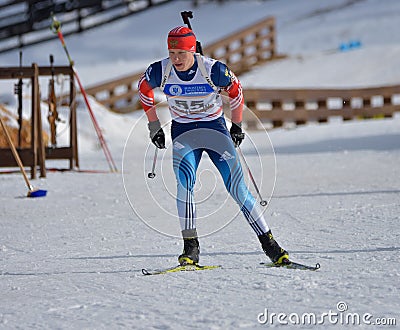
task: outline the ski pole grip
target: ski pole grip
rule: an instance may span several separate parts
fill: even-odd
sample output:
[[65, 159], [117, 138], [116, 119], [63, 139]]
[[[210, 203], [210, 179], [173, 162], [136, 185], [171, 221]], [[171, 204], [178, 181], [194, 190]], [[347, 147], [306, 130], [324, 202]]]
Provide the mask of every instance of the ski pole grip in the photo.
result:
[[51, 16], [52, 18], [52, 22], [50, 28], [51, 29], [54, 34], [55, 32], [55, 34], [59, 32], [61, 28], [61, 22], [57, 20], [54, 14], [52, 12]]

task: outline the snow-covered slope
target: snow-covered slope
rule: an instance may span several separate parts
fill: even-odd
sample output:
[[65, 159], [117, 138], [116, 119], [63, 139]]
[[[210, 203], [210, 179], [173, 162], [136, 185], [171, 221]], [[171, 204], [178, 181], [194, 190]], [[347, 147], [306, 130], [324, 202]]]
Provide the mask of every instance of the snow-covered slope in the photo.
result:
[[[257, 317], [267, 309], [269, 315], [283, 313], [288, 317], [281, 322], [296, 322], [295, 315], [314, 314], [324, 324], [316, 327], [306, 322], [304, 328], [343, 327], [339, 315], [373, 315], [367, 321], [376, 322], [378, 318], [399, 318], [398, 266], [399, 240], [399, 199], [400, 123], [398, 119], [303, 127], [292, 131], [277, 130], [271, 133], [277, 156], [277, 179], [274, 196], [266, 212], [267, 219], [277, 238], [296, 260], [311, 264], [319, 262], [322, 267], [317, 273], [259, 268], [258, 263], [265, 260], [255, 236], [241, 215], [232, 218], [233, 200], [221, 205], [227, 198], [218, 176], [216, 189], [207, 201], [199, 206], [202, 213], [213, 214], [216, 208], [225, 208], [227, 227], [201, 239], [202, 264], [223, 264], [223, 269], [206, 272], [182, 273], [156, 277], [143, 277], [140, 269], [173, 265], [182, 248], [181, 240], [159, 233], [166, 221], [170, 222], [172, 215], [157, 203], [168, 204], [173, 208], [173, 197], [167, 193], [160, 167], [171, 165], [168, 153], [156, 169], [157, 177], [152, 181], [145, 178], [149, 168], [143, 164], [142, 149], [138, 148], [136, 157], [125, 159], [124, 175], [126, 185], [136, 187], [136, 200], [126, 200], [121, 174], [49, 173], [47, 179], [34, 181], [34, 186], [49, 190], [47, 197], [34, 200], [23, 197], [27, 190], [19, 174], [1, 176], [1, 198], [0, 285], [3, 298], [0, 303], [0, 327], [7, 329], [27, 328], [38, 329], [218, 329], [261, 328]], [[250, 135], [260, 147], [261, 160], [266, 167], [270, 165], [270, 155], [262, 150], [265, 139], [264, 133]], [[198, 222], [200, 231], [222, 219], [211, 216]], [[85, 167], [96, 168], [101, 161], [100, 157], [85, 156]], [[248, 139], [243, 148], [253, 169], [257, 168], [258, 158], [246, 152], [250, 144]], [[341, 302], [347, 303], [348, 312], [338, 313], [337, 304]], [[162, 197], [163, 201], [148, 198], [148, 191]], [[148, 228], [147, 222], [155, 224], [158, 231]], [[179, 227], [177, 220], [171, 229], [178, 233]], [[362, 330], [372, 328], [360, 321]], [[270, 192], [262, 186], [262, 192], [265, 197]], [[279, 324], [276, 317], [266, 323]], [[329, 321], [325, 313], [335, 315]], [[134, 213], [128, 202], [137, 207]], [[259, 179], [262, 173], [257, 170], [256, 175]]]

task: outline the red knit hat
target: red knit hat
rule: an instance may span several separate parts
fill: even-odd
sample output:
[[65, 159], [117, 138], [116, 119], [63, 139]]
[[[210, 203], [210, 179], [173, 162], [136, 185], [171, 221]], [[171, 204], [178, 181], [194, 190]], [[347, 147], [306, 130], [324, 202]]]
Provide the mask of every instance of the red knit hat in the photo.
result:
[[179, 26], [171, 30], [168, 35], [168, 49], [179, 49], [194, 52], [196, 51], [196, 39], [195, 35], [192, 30], [188, 28], [183, 26]]

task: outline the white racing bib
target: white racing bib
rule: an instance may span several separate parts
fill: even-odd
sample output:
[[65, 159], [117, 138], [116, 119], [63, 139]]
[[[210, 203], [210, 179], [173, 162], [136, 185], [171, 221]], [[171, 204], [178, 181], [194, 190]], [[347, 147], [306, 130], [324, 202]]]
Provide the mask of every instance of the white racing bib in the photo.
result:
[[[172, 119], [178, 122], [186, 123], [199, 120], [206, 121], [214, 120], [223, 115], [222, 106], [222, 99], [215, 86], [211, 86], [207, 81], [210, 77], [212, 65], [215, 63], [215, 60], [197, 55], [198, 67], [192, 80], [188, 81], [184, 81], [179, 78], [172, 67], [167, 78], [169, 58], [162, 61], [162, 76], [166, 78], [161, 87], [167, 99]], [[203, 76], [201, 69], [205, 69], [206, 77]], [[201, 67], [203, 64], [204, 68]]]

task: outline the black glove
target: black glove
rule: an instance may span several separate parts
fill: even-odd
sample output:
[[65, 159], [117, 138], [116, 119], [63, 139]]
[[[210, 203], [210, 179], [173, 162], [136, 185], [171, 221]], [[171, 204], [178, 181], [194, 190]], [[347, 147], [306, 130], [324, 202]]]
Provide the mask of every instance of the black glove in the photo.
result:
[[158, 120], [156, 121], [150, 122], [149, 121], [148, 126], [150, 133], [150, 137], [153, 143], [156, 147], [160, 149], [164, 149], [165, 147], [165, 135], [162, 128], [161, 129], [160, 121]]
[[230, 134], [235, 147], [238, 147], [242, 142], [245, 137], [245, 134], [242, 132], [241, 123], [233, 123], [232, 121], [232, 125], [230, 130]]

